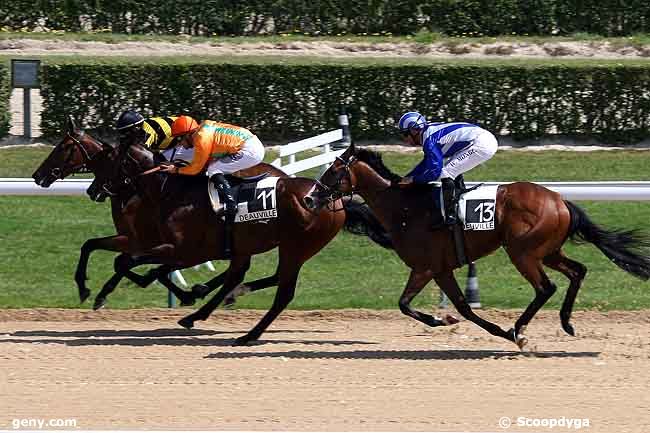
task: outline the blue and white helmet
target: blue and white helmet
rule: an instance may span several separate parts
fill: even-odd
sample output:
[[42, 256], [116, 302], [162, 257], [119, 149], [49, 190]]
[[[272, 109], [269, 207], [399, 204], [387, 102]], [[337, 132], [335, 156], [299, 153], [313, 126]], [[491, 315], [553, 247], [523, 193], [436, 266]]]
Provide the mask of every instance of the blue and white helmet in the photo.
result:
[[413, 129], [421, 129], [425, 127], [427, 122], [424, 116], [418, 112], [411, 111], [402, 115], [398, 123], [398, 128], [401, 133], [406, 133]]

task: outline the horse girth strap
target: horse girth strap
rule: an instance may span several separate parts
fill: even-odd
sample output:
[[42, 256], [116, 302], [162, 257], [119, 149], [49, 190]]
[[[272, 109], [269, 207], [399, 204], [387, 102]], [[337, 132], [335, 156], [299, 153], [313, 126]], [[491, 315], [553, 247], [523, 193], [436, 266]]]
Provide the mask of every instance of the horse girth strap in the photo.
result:
[[452, 231], [452, 235], [455, 245], [456, 257], [460, 268], [461, 267], [468, 263], [466, 257], [463, 230], [462, 226], [459, 224], [455, 224], [451, 227]]

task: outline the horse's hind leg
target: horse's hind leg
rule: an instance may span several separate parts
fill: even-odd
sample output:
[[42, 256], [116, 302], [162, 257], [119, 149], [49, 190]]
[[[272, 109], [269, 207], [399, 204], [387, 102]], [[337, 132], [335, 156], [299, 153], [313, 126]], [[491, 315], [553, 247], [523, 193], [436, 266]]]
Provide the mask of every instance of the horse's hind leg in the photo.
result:
[[191, 290], [195, 297], [205, 298], [208, 294], [215, 290], [219, 287], [223, 285], [226, 280], [227, 274], [230, 268], [228, 268], [215, 277], [202, 284], [196, 284], [192, 286]]
[[533, 256], [507, 251], [513, 263], [522, 276], [528, 280], [535, 290], [536, 294], [532, 301], [515, 323], [514, 330], [515, 340], [519, 347], [523, 349], [527, 341], [523, 334], [525, 328], [539, 310], [556, 291], [556, 286], [548, 277], [543, 270], [541, 261]]
[[256, 291], [261, 290], [268, 287], [277, 286], [279, 282], [279, 270], [276, 268], [276, 272], [271, 276], [240, 284], [229, 293], [224, 300], [224, 305], [229, 306], [234, 304], [237, 297]]
[[165, 268], [166, 272], [162, 273], [158, 278], [161, 283], [178, 298], [181, 303], [181, 306], [191, 306], [195, 304], [195, 301], [198, 296], [191, 291], [187, 293], [173, 283], [169, 277], [169, 273], [179, 268], [164, 265], [159, 268]]
[[565, 256], [561, 250], [544, 258], [543, 264], [555, 270], [560, 272], [570, 280], [570, 284], [567, 290], [566, 295], [560, 313], [561, 323], [563, 328], [567, 334], [574, 336], [575, 332], [573, 327], [570, 322], [571, 315], [576, 297], [587, 271], [586, 266]]
[[399, 308], [402, 313], [432, 327], [449, 325], [458, 322], [458, 320], [449, 315], [444, 319], [437, 318], [431, 315], [414, 310], [410, 305], [413, 298], [418, 295], [426, 285], [433, 277], [432, 271], [418, 272], [412, 269], [407, 284], [399, 300]]
[[497, 325], [478, 316], [467, 303], [463, 294], [451, 270], [443, 274], [436, 275], [434, 279], [440, 288], [446, 294], [457, 310], [462, 316], [476, 324], [491, 334], [509, 340], [507, 341], [515, 342], [514, 336], [511, 332], [507, 332]]
[[206, 320], [220, 304], [228, 293], [230, 293], [236, 286], [242, 282], [246, 273], [250, 266], [250, 255], [243, 257], [234, 257], [231, 262], [229, 269], [226, 275], [226, 280], [220, 290], [206, 303], [197, 311], [181, 319], [178, 323], [182, 326], [188, 329], [193, 328], [195, 320]]

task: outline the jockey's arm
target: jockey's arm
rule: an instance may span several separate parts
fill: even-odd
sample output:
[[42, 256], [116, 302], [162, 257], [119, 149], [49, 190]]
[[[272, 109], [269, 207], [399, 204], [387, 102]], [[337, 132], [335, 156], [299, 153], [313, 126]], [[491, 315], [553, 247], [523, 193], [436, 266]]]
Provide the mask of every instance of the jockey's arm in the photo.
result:
[[415, 183], [427, 183], [438, 179], [442, 170], [443, 160], [443, 156], [439, 148], [436, 144], [434, 140], [428, 140], [423, 144], [424, 158], [407, 176], [412, 177]]
[[204, 139], [205, 138], [200, 136], [195, 138], [194, 143], [194, 154], [191, 163], [184, 167], [178, 168], [178, 174], [189, 175], [195, 175], [201, 172], [204, 168], [209, 159], [212, 146], [210, 142]]

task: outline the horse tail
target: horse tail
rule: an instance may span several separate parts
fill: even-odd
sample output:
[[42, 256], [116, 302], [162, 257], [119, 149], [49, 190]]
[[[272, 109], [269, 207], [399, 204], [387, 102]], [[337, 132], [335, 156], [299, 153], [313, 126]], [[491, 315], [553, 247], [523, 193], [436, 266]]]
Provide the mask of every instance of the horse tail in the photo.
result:
[[608, 258], [621, 269], [643, 280], [648, 280], [650, 276], [650, 258], [647, 253], [650, 246], [650, 240], [638, 230], [608, 230], [597, 225], [590, 220], [585, 211], [570, 201], [564, 201], [571, 214], [571, 223], [568, 234], [572, 240], [578, 242], [585, 241], [593, 244]]
[[346, 212], [346, 217], [344, 225], [345, 230], [353, 234], [369, 237], [374, 242], [387, 249], [394, 249], [391, 238], [386, 230], [382, 226], [370, 209], [366, 204], [356, 202], [351, 199], [343, 199], [343, 206]]

